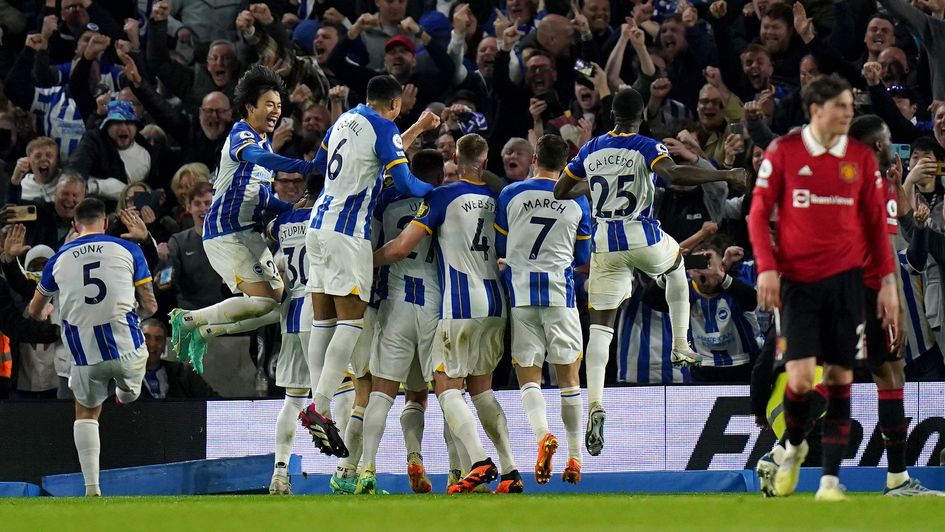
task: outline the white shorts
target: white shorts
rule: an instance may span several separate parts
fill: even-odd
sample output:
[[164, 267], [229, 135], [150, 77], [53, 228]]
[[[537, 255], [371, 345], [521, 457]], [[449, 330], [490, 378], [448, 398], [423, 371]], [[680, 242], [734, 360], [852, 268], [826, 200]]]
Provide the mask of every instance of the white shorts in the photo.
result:
[[276, 373], [276, 385], [284, 388], [303, 389], [310, 389], [311, 383], [307, 357], [307, 351], [310, 335], [309, 331], [295, 333], [283, 333], [281, 346], [277, 362]]
[[370, 374], [370, 362], [375, 343], [376, 329], [375, 325], [377, 318], [377, 311], [374, 307], [368, 306], [365, 310], [362, 331], [355, 346], [351, 359], [348, 373], [355, 378], [362, 378]]
[[468, 319], [441, 319], [438, 323], [432, 350], [432, 360], [434, 371], [443, 372], [450, 378], [464, 378], [470, 375], [486, 375], [493, 371], [502, 357], [506, 320], [502, 317], [484, 317]]
[[266, 241], [262, 235], [253, 231], [243, 231], [220, 236], [203, 241], [204, 249], [211, 265], [224, 281], [232, 292], [237, 292], [239, 284], [243, 282], [268, 282], [275, 291], [283, 288], [283, 282], [275, 267], [272, 254], [267, 245]]
[[334, 231], [310, 228], [306, 235], [306, 251], [309, 261], [309, 276], [306, 291], [310, 293], [316, 292], [334, 296], [358, 295], [365, 303], [370, 301], [373, 272], [373, 250], [370, 240], [348, 236]]
[[[432, 380], [433, 367], [431, 349], [439, 320], [439, 311], [400, 300], [387, 299], [382, 301], [377, 316], [377, 329], [383, 333], [377, 335], [377, 343], [372, 353], [370, 366], [372, 375], [396, 382], [406, 383], [415, 358], [419, 366], [419, 376], [418, 381], [423, 380], [424, 386], [414, 390], [425, 389], [425, 383]], [[419, 385], [417, 381], [411, 385]]]
[[142, 345], [134, 355], [114, 360], [104, 361], [93, 365], [73, 366], [68, 382], [76, 401], [86, 408], [94, 408], [100, 405], [108, 399], [110, 381], [114, 379], [118, 389], [138, 395], [145, 375], [148, 355], [146, 346]]
[[549, 364], [567, 365], [579, 361], [582, 355], [582, 331], [577, 308], [525, 306], [511, 308], [512, 338], [512, 358], [514, 363], [521, 367], [541, 367], [546, 360]]
[[588, 293], [589, 307], [598, 310], [612, 310], [618, 308], [623, 301], [629, 298], [632, 292], [632, 277], [633, 269], [637, 269], [653, 278], [665, 273], [673, 266], [679, 255], [679, 245], [670, 235], [663, 233], [660, 241], [653, 245], [629, 250], [591, 254]]

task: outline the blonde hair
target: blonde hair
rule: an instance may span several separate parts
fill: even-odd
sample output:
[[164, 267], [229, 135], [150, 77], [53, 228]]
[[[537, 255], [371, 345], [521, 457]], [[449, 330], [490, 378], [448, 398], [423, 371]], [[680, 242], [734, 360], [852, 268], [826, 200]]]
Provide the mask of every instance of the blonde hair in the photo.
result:
[[30, 141], [27, 145], [25, 150], [28, 157], [35, 149], [42, 147], [48, 146], [54, 148], [58, 156], [58, 146], [52, 138], [44, 136], [40, 136]]
[[129, 184], [124, 187], [118, 200], [117, 213], [129, 207], [127, 200], [126, 201], [128, 191], [134, 188], [142, 188], [144, 192], [151, 192], [152, 190], [148, 184], [142, 181]]
[[480, 165], [488, 151], [488, 143], [483, 137], [477, 134], [470, 133], [463, 136], [456, 143], [456, 147], [457, 163], [461, 165]]
[[[210, 170], [205, 164], [196, 162], [183, 165], [177, 170], [171, 180], [170, 185], [171, 191], [175, 192], [179, 188], [181, 179], [185, 175], [190, 175], [194, 180], [194, 184], [201, 182], [210, 182]], [[185, 196], [184, 200], [187, 201]]]

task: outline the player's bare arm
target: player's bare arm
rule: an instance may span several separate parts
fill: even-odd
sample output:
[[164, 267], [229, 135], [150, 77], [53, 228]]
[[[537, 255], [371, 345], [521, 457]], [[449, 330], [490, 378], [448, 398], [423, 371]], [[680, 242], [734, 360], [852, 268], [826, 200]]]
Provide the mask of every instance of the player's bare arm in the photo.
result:
[[575, 178], [565, 172], [562, 178], [557, 180], [553, 191], [555, 199], [576, 199], [582, 196], [587, 196], [590, 200], [590, 188], [587, 180]]
[[728, 170], [708, 170], [692, 166], [678, 165], [669, 158], [662, 158], [657, 161], [653, 167], [655, 172], [669, 183], [673, 185], [692, 186], [707, 183], [723, 181], [738, 189], [743, 189], [747, 186], [748, 172], [743, 168], [736, 168]]
[[395, 239], [388, 242], [374, 253], [373, 258], [374, 267], [378, 267], [386, 265], [402, 260], [414, 250], [419, 243], [428, 233], [425, 227], [417, 223], [410, 223], [404, 229]]
[[49, 302], [49, 298], [38, 291], [36, 291], [28, 307], [28, 313], [31, 318], [35, 320], [42, 320], [43, 318], [42, 314], [46, 304]]
[[401, 135], [402, 140], [405, 147], [411, 146], [415, 141], [417, 137], [426, 131], [439, 127], [440, 121], [440, 117], [430, 111], [424, 111], [416, 122], [405, 131]]
[[152, 285], [150, 282], [147, 282], [136, 286], [136, 296], [139, 305], [138, 310], [139, 317], [145, 319], [152, 316], [157, 310], [157, 304]]

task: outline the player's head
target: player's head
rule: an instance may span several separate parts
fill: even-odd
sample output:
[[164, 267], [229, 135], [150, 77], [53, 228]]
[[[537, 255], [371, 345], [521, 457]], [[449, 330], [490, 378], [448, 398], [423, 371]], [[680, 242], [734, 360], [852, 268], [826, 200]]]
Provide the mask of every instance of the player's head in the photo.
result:
[[392, 120], [398, 117], [401, 109], [403, 89], [399, 82], [392, 76], [388, 75], [380, 75], [374, 77], [369, 80], [366, 90], [366, 99], [370, 107], [386, 118]]
[[894, 156], [892, 152], [891, 135], [890, 130], [882, 118], [874, 114], [868, 114], [856, 117], [850, 124], [849, 132], [849, 136], [866, 144], [873, 150], [882, 166], [887, 167], [892, 163]]
[[141, 330], [145, 337], [145, 342], [148, 352], [148, 360], [147, 364], [150, 369], [156, 367], [165, 351], [167, 335], [167, 330], [163, 323], [159, 320], [154, 318], [149, 318], [141, 322]]
[[444, 170], [444, 161], [440, 152], [434, 149], [423, 149], [414, 154], [410, 164], [412, 173], [418, 178], [432, 185], [436, 186], [440, 185], [443, 180]]
[[75, 208], [75, 214], [73, 220], [73, 227], [77, 233], [104, 232], [107, 225], [106, 210], [105, 204], [100, 200], [96, 198], [85, 198]]
[[813, 79], [801, 92], [803, 105], [805, 112], [809, 118], [811, 126], [820, 131], [833, 135], [842, 135], [847, 133], [854, 114], [853, 96], [850, 85], [845, 79], [835, 74], [827, 76], [823, 75]]
[[461, 178], [469, 176], [479, 179], [485, 169], [488, 156], [488, 142], [480, 135], [471, 133], [463, 136], [457, 141], [455, 159]]
[[258, 64], [250, 68], [240, 79], [234, 91], [234, 101], [241, 115], [254, 130], [261, 133], [272, 133], [281, 115], [281, 102], [285, 87], [282, 77], [273, 70]]
[[644, 104], [642, 97], [637, 91], [631, 88], [620, 89], [613, 99], [612, 108], [613, 119], [617, 130], [623, 132], [635, 132], [641, 123]]
[[553, 172], [556, 174], [562, 170], [567, 163], [570, 152], [570, 148], [566, 141], [560, 136], [551, 134], [546, 134], [539, 138], [537, 142], [535, 154], [533, 162], [536, 166], [538, 170], [543, 170]]

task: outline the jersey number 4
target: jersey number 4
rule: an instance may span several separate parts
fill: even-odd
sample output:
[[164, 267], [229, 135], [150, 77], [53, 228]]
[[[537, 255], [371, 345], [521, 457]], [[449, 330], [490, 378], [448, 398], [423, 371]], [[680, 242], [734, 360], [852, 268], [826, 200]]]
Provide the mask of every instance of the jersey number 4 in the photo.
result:
[[626, 199], [628, 203], [626, 207], [615, 211], [605, 210], [603, 208], [610, 195], [610, 187], [606, 178], [602, 176], [591, 176], [589, 185], [592, 190], [598, 185], [601, 190], [597, 201], [595, 217], [600, 218], [610, 218], [627, 216], [634, 212], [638, 202], [637, 198], [627, 189], [628, 185], [633, 183], [635, 179], [635, 175], [623, 175], [618, 177], [617, 184], [616, 197]]
[[489, 260], [488, 252], [490, 248], [488, 237], [482, 234], [484, 223], [484, 219], [479, 217], [477, 227], [470, 249], [471, 251], [482, 252], [484, 262]]

